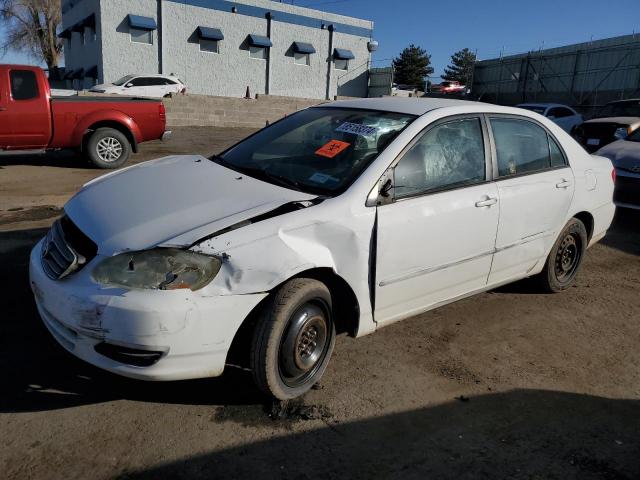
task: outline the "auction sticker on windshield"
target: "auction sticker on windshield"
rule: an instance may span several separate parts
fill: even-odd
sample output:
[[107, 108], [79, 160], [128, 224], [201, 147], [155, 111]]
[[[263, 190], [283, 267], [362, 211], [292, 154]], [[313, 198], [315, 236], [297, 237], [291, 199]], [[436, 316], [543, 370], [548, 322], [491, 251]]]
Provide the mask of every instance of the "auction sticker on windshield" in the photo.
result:
[[345, 142], [337, 140], [331, 140], [316, 151], [315, 154], [321, 156], [328, 158], [332, 158], [336, 156], [350, 146], [350, 143]]
[[336, 131], [339, 132], [349, 133], [362, 136], [369, 136], [374, 135], [377, 131], [377, 129], [373, 127], [365, 125], [348, 122], [345, 122], [337, 128]]

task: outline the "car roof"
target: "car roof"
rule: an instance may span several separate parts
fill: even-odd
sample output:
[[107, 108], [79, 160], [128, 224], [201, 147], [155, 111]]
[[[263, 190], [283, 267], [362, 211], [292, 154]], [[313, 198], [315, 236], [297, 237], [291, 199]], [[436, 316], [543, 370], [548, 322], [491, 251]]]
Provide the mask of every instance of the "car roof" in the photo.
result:
[[629, 103], [640, 103], [640, 98], [632, 98], [634, 99], [629, 99], [613, 101], [608, 103], [609, 104]]
[[535, 107], [546, 107], [544, 108], [553, 107], [560, 107], [573, 108], [569, 106], [564, 104], [554, 103], [522, 103], [515, 106], [520, 107], [526, 106]]
[[383, 98], [372, 98], [341, 100], [329, 103], [319, 105], [316, 107], [329, 108], [345, 108], [362, 109], [384, 111], [405, 114], [417, 115], [419, 116], [436, 109], [448, 107], [469, 106], [476, 106], [479, 108], [484, 108], [489, 104], [478, 102], [460, 100], [432, 98], [381, 97]]
[[141, 77], [141, 76], [145, 77], [150, 77], [169, 78], [173, 79], [178, 78], [178, 77], [174, 75], [160, 74], [129, 74], [124, 76]]

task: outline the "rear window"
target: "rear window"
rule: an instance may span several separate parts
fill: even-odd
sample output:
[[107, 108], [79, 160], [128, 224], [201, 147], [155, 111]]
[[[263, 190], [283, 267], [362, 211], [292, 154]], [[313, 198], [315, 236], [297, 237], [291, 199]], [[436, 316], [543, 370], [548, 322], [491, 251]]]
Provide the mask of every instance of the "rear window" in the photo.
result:
[[526, 105], [519, 105], [518, 108], [522, 108], [543, 115], [546, 110], [546, 106]]
[[34, 71], [28, 70], [11, 70], [10, 75], [11, 95], [14, 100], [27, 100], [37, 98], [39, 94], [36, 75]]

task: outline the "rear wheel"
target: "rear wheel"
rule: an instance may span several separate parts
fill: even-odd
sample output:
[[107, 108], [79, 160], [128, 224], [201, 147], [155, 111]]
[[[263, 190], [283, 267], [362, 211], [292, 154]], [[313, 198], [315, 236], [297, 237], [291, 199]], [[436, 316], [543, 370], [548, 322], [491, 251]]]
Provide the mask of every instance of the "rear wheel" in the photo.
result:
[[318, 382], [327, 367], [335, 342], [335, 328], [331, 310], [331, 296], [326, 286], [317, 280], [298, 278], [288, 282], [280, 288], [262, 312], [254, 333], [251, 351], [251, 365], [255, 382], [262, 391], [278, 400], [288, 400], [302, 395]]
[[86, 145], [86, 151], [87, 155], [93, 164], [100, 168], [107, 169], [113, 169], [118, 168], [126, 163], [131, 153], [131, 146], [126, 136], [118, 130], [111, 128], [98, 128], [89, 138]]
[[556, 241], [546, 261], [543, 271], [534, 278], [543, 290], [554, 293], [564, 290], [571, 285], [582, 263], [587, 246], [588, 240], [586, 229], [583, 223], [576, 218], [572, 218], [565, 227]]

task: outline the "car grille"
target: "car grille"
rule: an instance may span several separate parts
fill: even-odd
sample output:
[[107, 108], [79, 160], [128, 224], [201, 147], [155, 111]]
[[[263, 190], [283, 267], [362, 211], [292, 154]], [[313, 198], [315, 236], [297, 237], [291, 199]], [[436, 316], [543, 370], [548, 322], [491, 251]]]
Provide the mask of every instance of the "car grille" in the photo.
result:
[[46, 237], [42, 248], [41, 261], [44, 272], [51, 278], [55, 280], [61, 279], [80, 269], [97, 254], [97, 245], [78, 229], [68, 217], [64, 216], [53, 224]]

